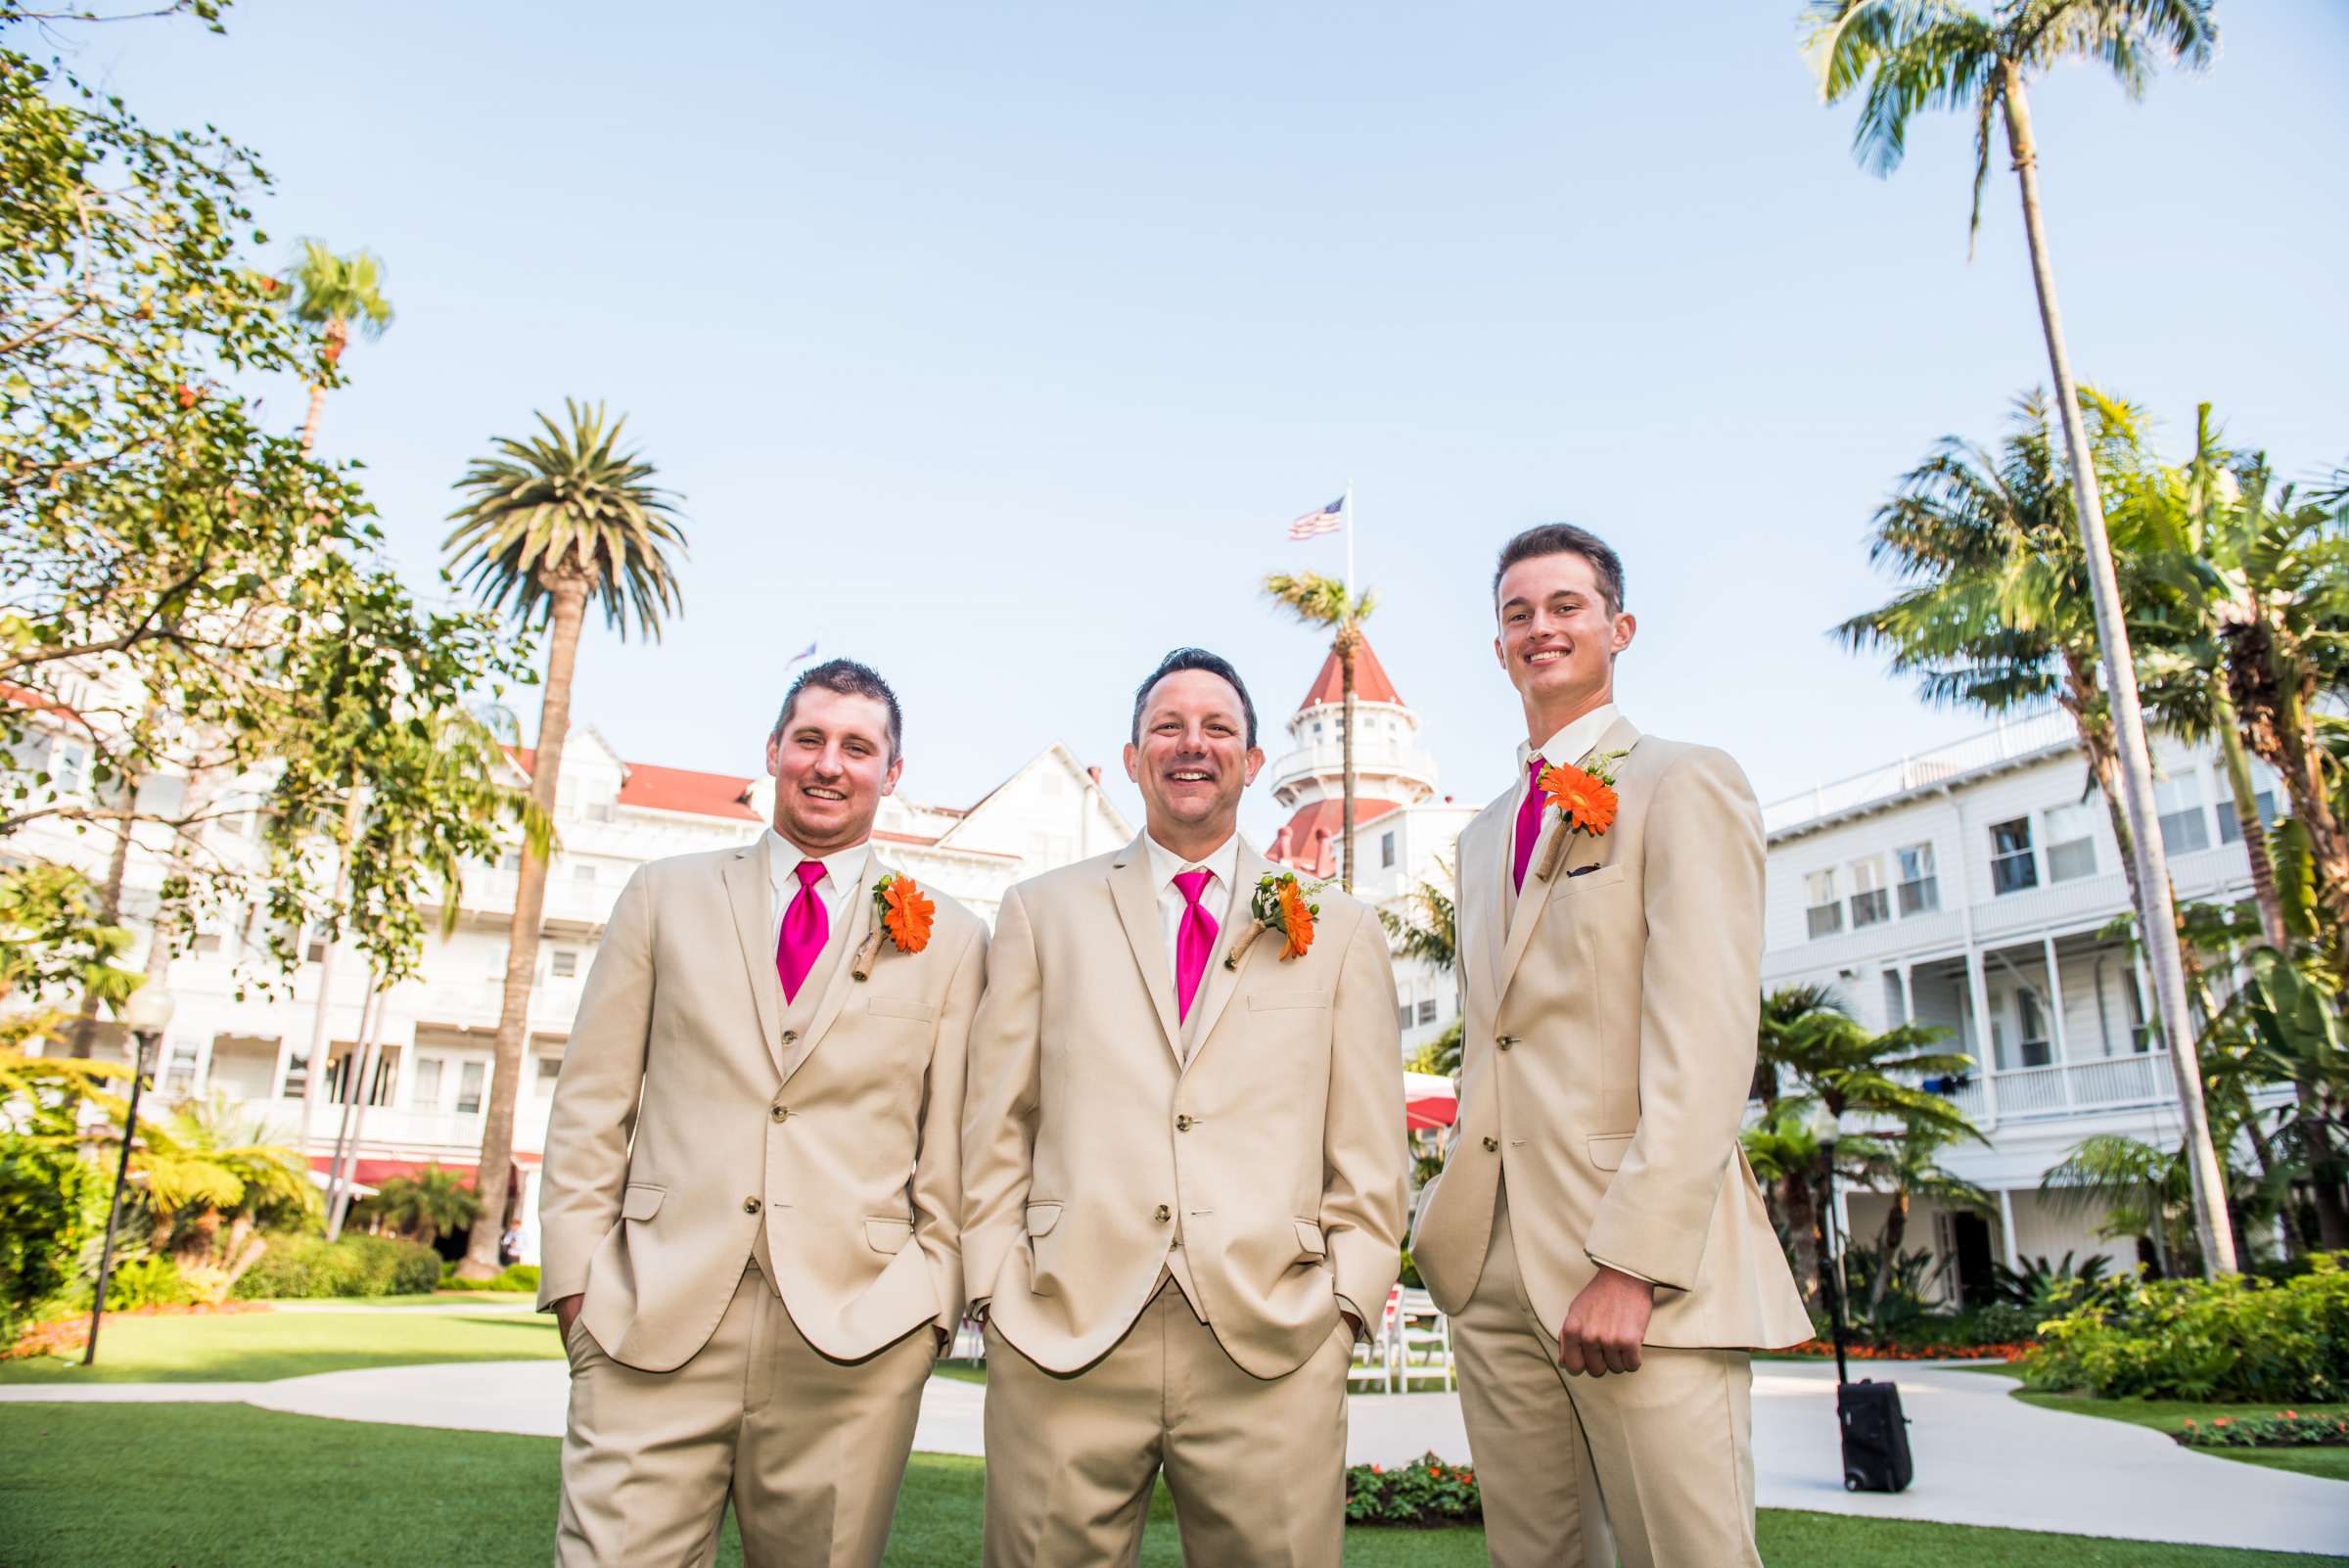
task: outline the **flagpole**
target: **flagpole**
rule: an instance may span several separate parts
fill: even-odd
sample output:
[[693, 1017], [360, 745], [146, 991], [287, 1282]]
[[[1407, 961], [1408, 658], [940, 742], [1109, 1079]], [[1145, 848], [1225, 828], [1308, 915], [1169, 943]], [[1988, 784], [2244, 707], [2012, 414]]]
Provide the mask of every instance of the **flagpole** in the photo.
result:
[[1355, 489], [1350, 478], [1346, 487], [1344, 512], [1347, 559], [1346, 576], [1346, 592], [1350, 603], [1354, 595], [1356, 514]]

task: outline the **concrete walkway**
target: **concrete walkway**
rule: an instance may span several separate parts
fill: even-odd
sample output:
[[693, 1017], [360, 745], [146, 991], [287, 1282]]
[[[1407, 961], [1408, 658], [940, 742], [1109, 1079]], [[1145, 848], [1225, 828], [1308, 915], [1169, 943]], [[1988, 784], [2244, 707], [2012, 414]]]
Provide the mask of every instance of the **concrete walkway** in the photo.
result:
[[[2007, 1397], [2013, 1379], [1974, 1371], [1909, 1365], [1893, 1369], [1909, 1415], [1918, 1481], [1905, 1495], [1854, 1494], [1843, 1491], [1830, 1366], [1767, 1361], [1756, 1365], [1754, 1428], [1759, 1504], [1871, 1517], [1921, 1519], [2126, 1539], [2349, 1555], [2349, 1485], [2246, 1465], [2184, 1450], [2160, 1433], [2121, 1422], [2040, 1409]], [[337, 1372], [263, 1383], [97, 1384], [81, 1388], [0, 1386], [0, 1404], [50, 1401], [242, 1402], [278, 1411], [351, 1420], [550, 1436], [562, 1433], [569, 1372], [561, 1360], [458, 1363]], [[1351, 1462], [1400, 1463], [1429, 1452], [1463, 1462], [1469, 1455], [1455, 1394], [1365, 1395], [1351, 1401]], [[914, 1445], [924, 1452], [982, 1453], [984, 1386], [935, 1377], [927, 1388]]]

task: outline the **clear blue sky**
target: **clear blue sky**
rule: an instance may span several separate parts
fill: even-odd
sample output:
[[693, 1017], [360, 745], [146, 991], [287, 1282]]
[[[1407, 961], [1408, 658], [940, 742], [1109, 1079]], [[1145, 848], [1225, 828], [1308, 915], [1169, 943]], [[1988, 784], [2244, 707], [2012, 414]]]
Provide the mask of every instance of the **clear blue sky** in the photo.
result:
[[[686, 611], [657, 647], [590, 633], [575, 710], [631, 759], [753, 772], [789, 656], [809, 641], [878, 664], [906, 700], [911, 796], [965, 804], [1051, 737], [1116, 773], [1131, 686], [1169, 645], [1195, 640], [1236, 659], [1274, 727], [1302, 696], [1321, 650], [1254, 596], [1267, 570], [1339, 567], [1338, 543], [1288, 544], [1285, 521], [1357, 483], [1361, 576], [1383, 593], [1369, 632], [1461, 798], [1503, 788], [1522, 721], [1489, 652], [1491, 554], [1519, 526], [1568, 517], [1620, 544], [1642, 631], [1621, 669], [1621, 699], [1646, 728], [1729, 747], [1768, 800], [1970, 731], [1978, 719], [1929, 711], [1824, 629], [1885, 596], [1863, 552], [1869, 511], [1940, 435], [1995, 436], [2010, 396], [2046, 378], [2010, 176], [1998, 164], [1977, 258], [1966, 260], [1967, 127], [1952, 116], [1920, 123], [1905, 169], [1879, 182], [1849, 159], [1850, 108], [1822, 108], [1796, 48], [1796, 4], [1381, 6], [398, 4], [245, 0], [221, 39], [179, 22], [84, 33], [77, 63], [162, 124], [211, 120], [259, 150], [281, 183], [267, 209], [275, 265], [300, 233], [382, 253], [399, 319], [327, 409], [327, 453], [361, 458], [401, 564], [428, 582], [465, 460], [569, 394], [609, 398], [687, 506]], [[2085, 69], [2057, 75], [2036, 99], [2054, 257], [2081, 374], [2158, 412], [2174, 448], [2203, 398], [2290, 476], [2349, 459], [2346, 15], [2334, 0], [2220, 4], [2224, 50], [2206, 77], [2163, 77], [2138, 107]], [[1277, 817], [1260, 790], [1246, 820], [1262, 834]], [[299, 388], [271, 398], [291, 427]]]

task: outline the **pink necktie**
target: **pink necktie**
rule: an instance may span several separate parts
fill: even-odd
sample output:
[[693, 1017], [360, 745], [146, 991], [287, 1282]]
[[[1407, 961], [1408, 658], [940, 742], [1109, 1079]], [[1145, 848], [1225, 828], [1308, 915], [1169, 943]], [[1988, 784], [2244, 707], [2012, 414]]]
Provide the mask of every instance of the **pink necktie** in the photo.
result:
[[802, 888], [785, 915], [779, 934], [776, 962], [787, 1002], [792, 1001], [829, 938], [828, 916], [815, 888], [827, 872], [821, 860], [804, 859], [795, 870]]
[[1541, 834], [1541, 818], [1547, 800], [1539, 786], [1540, 773], [1545, 764], [1541, 755], [1536, 755], [1529, 764], [1527, 794], [1516, 815], [1513, 867], [1514, 887], [1520, 892], [1535, 848]]
[[1203, 869], [1180, 872], [1172, 879], [1185, 899], [1186, 906], [1176, 932], [1176, 979], [1179, 1020], [1185, 1020], [1219, 934], [1219, 923], [1202, 906], [1200, 900], [1213, 873]]

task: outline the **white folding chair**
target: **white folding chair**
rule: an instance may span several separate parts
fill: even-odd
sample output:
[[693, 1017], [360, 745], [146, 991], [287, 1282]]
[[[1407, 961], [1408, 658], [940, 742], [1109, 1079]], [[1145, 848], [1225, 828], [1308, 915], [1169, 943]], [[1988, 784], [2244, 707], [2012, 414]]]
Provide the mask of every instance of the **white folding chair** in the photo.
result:
[[1391, 1291], [1369, 1342], [1358, 1341], [1351, 1347], [1347, 1378], [1350, 1392], [1357, 1384], [1376, 1384], [1382, 1392], [1394, 1392], [1394, 1335], [1403, 1290], [1399, 1285]]
[[1395, 1347], [1395, 1382], [1407, 1393], [1413, 1380], [1436, 1380], [1449, 1390], [1457, 1386], [1449, 1318], [1437, 1309], [1428, 1291], [1413, 1289], [1401, 1291], [1396, 1314]]

